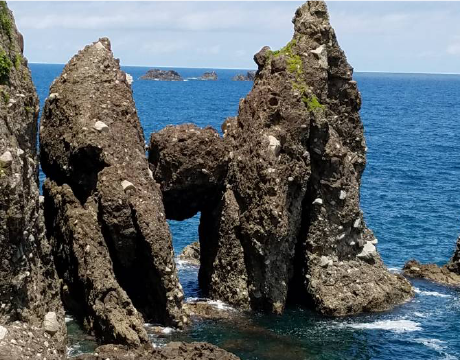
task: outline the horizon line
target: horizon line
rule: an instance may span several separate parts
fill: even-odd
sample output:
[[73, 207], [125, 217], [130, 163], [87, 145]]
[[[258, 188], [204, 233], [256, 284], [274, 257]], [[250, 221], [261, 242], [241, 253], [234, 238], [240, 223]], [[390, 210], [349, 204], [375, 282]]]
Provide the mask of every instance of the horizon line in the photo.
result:
[[[172, 69], [176, 68], [189, 69], [201, 69], [224, 70], [258, 70], [253, 68], [238, 68], [216, 67], [201, 67], [179, 66], [168, 66], [160, 65], [156, 66], [142, 65], [120, 65], [120, 67], [131, 67], [152, 68], [150, 69], [159, 68], [168, 68]], [[394, 74], [410, 74], [414, 75], [418, 74], [423, 75], [460, 75], [460, 73], [448, 72], [422, 72], [418, 71], [414, 72], [398, 71], [393, 71], [371, 70], [354, 70], [354, 73], [371, 73]], [[57, 63], [35, 62], [29, 61], [29, 64], [48, 65], [60, 65], [65, 66], [65, 63]]]

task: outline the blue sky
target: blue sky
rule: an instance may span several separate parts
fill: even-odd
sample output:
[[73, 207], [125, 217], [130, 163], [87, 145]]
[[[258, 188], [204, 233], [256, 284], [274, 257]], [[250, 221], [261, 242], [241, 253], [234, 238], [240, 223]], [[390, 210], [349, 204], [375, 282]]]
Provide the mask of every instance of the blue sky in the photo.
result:
[[[113, 51], [121, 60], [122, 65], [133, 65], [181, 67], [256, 68], [251, 57], [265, 44], [275, 49], [280, 48], [291, 39], [293, 30], [291, 20], [296, 9], [303, 2], [9, 2], [9, 7], [13, 10], [17, 24], [25, 39], [25, 54], [30, 62], [65, 63], [81, 48], [100, 37], [107, 36], [111, 39]], [[460, 2], [328, 2], [332, 25], [335, 29], [340, 43], [353, 67], [358, 71], [460, 73]]]

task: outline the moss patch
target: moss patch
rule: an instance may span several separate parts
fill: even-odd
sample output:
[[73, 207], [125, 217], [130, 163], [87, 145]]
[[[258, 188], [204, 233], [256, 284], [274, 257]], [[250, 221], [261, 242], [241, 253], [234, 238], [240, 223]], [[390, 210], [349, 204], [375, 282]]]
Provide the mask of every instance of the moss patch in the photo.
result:
[[5, 83], [9, 78], [10, 72], [13, 65], [12, 61], [10, 59], [4, 50], [0, 50], [0, 81], [1, 83]]
[[20, 54], [16, 54], [14, 58], [14, 65], [16, 70], [19, 70], [21, 66], [22, 62], [22, 58]]
[[0, 26], [3, 33], [6, 34], [10, 41], [11, 41], [12, 37], [12, 21], [5, 1], [1, 1], [0, 4]]
[[320, 103], [315, 95], [310, 96], [312, 97], [307, 97], [305, 94], [302, 98], [302, 100], [307, 106], [310, 111], [314, 111], [319, 110], [325, 108], [323, 107], [325, 106]]

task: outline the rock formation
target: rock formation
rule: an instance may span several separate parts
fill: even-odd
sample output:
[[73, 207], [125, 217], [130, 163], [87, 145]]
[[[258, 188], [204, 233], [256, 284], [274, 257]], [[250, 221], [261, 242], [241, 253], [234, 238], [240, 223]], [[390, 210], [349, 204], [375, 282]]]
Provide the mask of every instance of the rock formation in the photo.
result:
[[212, 72], [207, 72], [203, 73], [203, 74], [200, 78], [200, 80], [209, 80], [214, 81], [218, 80], [218, 77], [215, 71], [210, 71]]
[[[359, 205], [360, 179], [365, 166], [365, 144], [359, 112], [361, 100], [351, 68], [337, 42], [324, 2], [308, 2], [298, 9], [294, 18], [294, 37], [285, 47], [275, 52], [265, 47], [253, 57], [258, 67], [253, 89], [240, 104], [237, 118], [228, 118], [222, 127], [224, 134], [223, 155], [216, 158], [227, 167], [222, 193], [215, 193], [219, 200], [201, 214], [200, 231], [201, 258], [200, 285], [208, 296], [242, 307], [281, 313], [288, 299], [310, 306], [327, 315], [344, 315], [367, 311], [383, 311], [413, 296], [412, 286], [401, 276], [390, 273], [385, 267], [375, 247], [377, 242], [371, 230], [366, 227]], [[180, 158], [183, 152], [193, 152], [193, 159], [178, 161], [175, 167], [156, 168], [154, 176], [162, 185], [163, 193], [178, 193], [166, 208], [188, 208], [189, 198], [194, 198], [194, 189], [169, 181], [166, 188], [162, 179], [188, 179], [183, 164], [195, 164], [203, 152], [201, 147], [186, 148], [191, 141], [179, 142], [174, 136], [172, 143], [164, 143], [155, 156], [157, 164], [168, 154], [168, 164], [175, 164], [170, 151]], [[180, 194], [176, 188], [187, 191]]]
[[118, 346], [108, 345], [102, 346], [96, 349], [95, 354], [87, 354], [76, 357], [75, 360], [104, 360], [108, 359], [115, 360], [154, 360], [158, 359], [167, 360], [193, 360], [197, 359], [208, 360], [238, 360], [238, 357], [223, 350], [211, 344], [195, 342], [190, 343], [176, 342], [170, 342], [166, 346], [151, 350], [145, 350], [141, 349], [135, 350], [131, 350]]
[[51, 240], [58, 273], [63, 282], [64, 300], [71, 311], [104, 343], [115, 343], [136, 346], [149, 340], [143, 326], [145, 320], [182, 328], [187, 320], [182, 311], [182, 289], [177, 278], [169, 229], [165, 218], [160, 189], [152, 179], [145, 154], [144, 137], [134, 105], [131, 88], [112, 53], [109, 40], [103, 38], [80, 51], [65, 67], [60, 77], [53, 82], [43, 112], [40, 129], [41, 164], [47, 178], [44, 186], [46, 229]]
[[224, 160], [227, 156], [222, 139], [216, 131], [210, 127], [202, 129], [192, 124], [186, 124], [177, 126], [168, 126], [160, 131], [151, 135], [149, 150], [149, 159], [155, 180], [161, 185], [167, 219], [182, 220], [192, 217], [198, 212], [214, 206], [216, 195], [222, 192], [227, 165]]
[[422, 264], [415, 260], [411, 260], [406, 263], [403, 269], [404, 275], [415, 278], [422, 278], [439, 283], [447, 285], [456, 286], [460, 285], [460, 236], [457, 240], [457, 245], [453, 256], [448, 263], [442, 266], [441, 267], [435, 264]]
[[199, 241], [196, 241], [186, 246], [183, 250], [179, 255], [179, 259], [190, 264], [195, 265], [200, 265], [200, 245]]
[[248, 71], [246, 75], [242, 74], [238, 74], [233, 77], [232, 80], [235, 81], [254, 81], [256, 73], [256, 71]]
[[148, 70], [146, 74], [139, 78], [142, 80], [150, 80], [169, 81], [183, 81], [183, 79], [180, 75], [180, 74], [173, 70], [169, 70], [151, 69], [152, 70]]
[[18, 328], [33, 331], [36, 341], [48, 341], [56, 353], [62, 355], [65, 335], [64, 314], [60, 301], [58, 282], [48, 242], [44, 235], [43, 215], [40, 206], [38, 184], [38, 163], [36, 147], [39, 102], [23, 52], [24, 43], [22, 36], [16, 28], [12, 14], [7, 7], [5, 2], [0, 2], [1, 27], [0, 31], [0, 188], [0, 355], [10, 355], [12, 359], [27, 358], [26, 347], [32, 348], [32, 341], [17, 343], [14, 337]]

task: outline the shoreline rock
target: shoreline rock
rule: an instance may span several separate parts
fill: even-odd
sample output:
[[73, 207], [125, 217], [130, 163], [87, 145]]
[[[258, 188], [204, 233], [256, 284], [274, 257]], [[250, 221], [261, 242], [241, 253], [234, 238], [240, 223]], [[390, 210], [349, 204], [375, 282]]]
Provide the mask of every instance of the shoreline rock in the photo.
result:
[[[0, 191], [0, 356], [6, 355], [13, 359], [28, 359], [30, 354], [40, 351], [54, 359], [60, 358], [64, 355], [66, 332], [63, 307], [60, 301], [60, 290], [49, 243], [45, 235], [43, 214], [39, 198], [37, 142], [37, 126], [39, 110], [39, 100], [32, 79], [27, 60], [23, 55], [24, 46], [23, 37], [16, 27], [14, 16], [3, 1], [0, 5], [0, 13], [3, 25], [0, 29], [0, 41], [2, 69], [0, 76], [0, 88], [2, 96], [0, 103]], [[49, 325], [50, 313], [54, 319], [52, 329]], [[46, 341], [49, 346], [45, 349], [42, 344]], [[23, 331], [29, 332], [33, 336], [24, 335]]]
[[140, 77], [140, 80], [148, 80], [167, 81], [183, 81], [183, 79], [179, 73], [173, 70], [169, 70], [151, 69], [152, 70], [148, 70], [146, 74]]
[[454, 272], [449, 269], [448, 264], [441, 267], [435, 264], [422, 264], [415, 260], [410, 260], [404, 265], [403, 270], [403, 274], [408, 277], [425, 279], [431, 281], [441, 284], [451, 286], [460, 286], [460, 275]]
[[200, 264], [200, 245], [199, 241], [196, 241], [186, 246], [179, 255], [180, 260], [193, 265], [199, 266]]
[[120, 70], [119, 61], [113, 58], [109, 39], [102, 38], [82, 50], [69, 61], [59, 78], [54, 81], [44, 108], [40, 128], [41, 167], [47, 176], [44, 191], [46, 228], [51, 240], [58, 273], [63, 282], [64, 298], [72, 313], [103, 343], [118, 343], [134, 347], [149, 341], [143, 326], [144, 322], [155, 322], [169, 326], [184, 327], [187, 319], [182, 309], [183, 292], [177, 277], [171, 238], [159, 187], [151, 178], [145, 152], [144, 137], [132, 96], [132, 91], [125, 73]]

